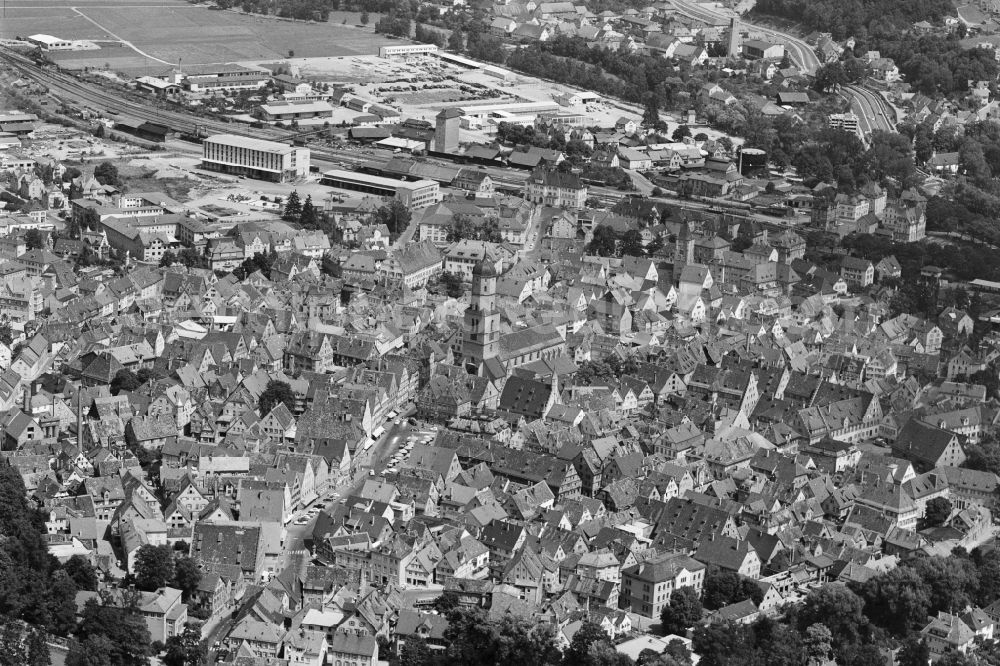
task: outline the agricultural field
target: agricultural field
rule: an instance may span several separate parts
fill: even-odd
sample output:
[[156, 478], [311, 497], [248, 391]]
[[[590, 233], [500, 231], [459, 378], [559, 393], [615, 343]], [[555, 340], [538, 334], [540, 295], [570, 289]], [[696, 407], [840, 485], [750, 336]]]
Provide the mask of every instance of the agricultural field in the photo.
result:
[[7, 39], [26, 36], [42, 32], [55, 35], [67, 35], [74, 39], [86, 40], [101, 39], [105, 33], [79, 13], [68, 7], [57, 7], [53, 5], [44, 7], [8, 6], [5, 13], [5, 18], [0, 21], [0, 38]]
[[155, 75], [163, 72], [168, 66], [158, 60], [145, 57], [129, 47], [116, 45], [95, 50], [54, 52], [48, 57], [63, 69], [72, 70], [78, 70], [88, 68], [102, 69], [134, 75]]
[[[9, 6], [6, 21], [0, 21], [0, 37], [9, 38], [43, 32], [66, 39], [121, 40], [138, 51], [130, 57], [123, 53], [117, 57], [126, 59], [112, 63], [112, 68], [132, 72], [155, 64], [174, 65], [181, 59], [183, 65], [237, 62], [255, 62], [285, 58], [293, 51], [295, 58], [376, 54], [380, 45], [399, 42], [374, 34], [372, 27], [358, 27], [356, 15], [333, 12], [328, 23], [315, 23], [244, 15], [236, 12], [211, 10], [206, 7], [165, 1], [153, 5], [143, 0], [122, 5], [96, 0], [91, 4], [74, 0], [61, 0], [68, 6], [62, 7], [58, 1], [44, 7]], [[78, 61], [91, 59], [91, 55], [75, 53], [58, 56], [69, 61], [71, 66], [82, 66]]]

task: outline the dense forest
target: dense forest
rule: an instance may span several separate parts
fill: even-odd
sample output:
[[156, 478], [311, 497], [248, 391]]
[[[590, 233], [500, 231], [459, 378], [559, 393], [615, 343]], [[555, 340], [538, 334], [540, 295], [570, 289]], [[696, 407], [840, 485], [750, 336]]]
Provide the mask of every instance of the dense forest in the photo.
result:
[[962, 46], [956, 33], [945, 37], [929, 35], [925, 36], [893, 36], [871, 42], [873, 48], [879, 50], [882, 56], [892, 58], [907, 82], [915, 89], [929, 95], [937, 93], [948, 95], [955, 93], [965, 93], [968, 89], [968, 82], [983, 80], [992, 81], [996, 79], [998, 65], [992, 52], [984, 49], [967, 49]]
[[939, 24], [945, 16], [954, 15], [954, 6], [951, 0], [758, 0], [753, 12], [781, 17], [802, 24], [807, 31], [819, 31], [831, 33], [834, 40], [840, 40], [849, 37], [863, 38], [869, 35], [896, 35], [910, 28], [914, 23], [922, 21]]

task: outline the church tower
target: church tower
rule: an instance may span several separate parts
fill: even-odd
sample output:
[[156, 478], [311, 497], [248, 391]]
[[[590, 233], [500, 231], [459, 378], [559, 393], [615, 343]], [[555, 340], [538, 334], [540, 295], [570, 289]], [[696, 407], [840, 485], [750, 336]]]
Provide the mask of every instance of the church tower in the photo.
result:
[[500, 314], [495, 305], [497, 278], [497, 272], [494, 265], [485, 258], [474, 266], [472, 276], [471, 304], [464, 314], [464, 325], [462, 349], [462, 355], [467, 367], [474, 367], [478, 373], [483, 362], [498, 355], [499, 349], [500, 323]]
[[694, 262], [694, 240], [690, 224], [687, 220], [681, 222], [678, 233], [674, 252], [673, 271], [673, 282], [677, 283], [685, 266]]

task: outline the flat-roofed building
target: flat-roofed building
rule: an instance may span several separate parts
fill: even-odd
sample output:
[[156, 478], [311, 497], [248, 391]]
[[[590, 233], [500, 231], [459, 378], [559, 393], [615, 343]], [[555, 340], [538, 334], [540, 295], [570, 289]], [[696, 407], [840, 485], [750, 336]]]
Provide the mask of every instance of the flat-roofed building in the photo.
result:
[[321, 184], [336, 188], [367, 193], [386, 198], [396, 198], [409, 208], [423, 208], [441, 202], [439, 183], [431, 180], [404, 181], [367, 174], [340, 170], [331, 170], [324, 173]]
[[840, 114], [831, 114], [829, 117], [829, 127], [846, 131], [857, 134], [860, 132], [859, 121], [858, 117], [851, 112]]
[[379, 48], [379, 57], [387, 59], [401, 59], [406, 60], [434, 55], [438, 53], [438, 46], [431, 44], [410, 44], [408, 45], [384, 45]]
[[278, 102], [261, 105], [258, 110], [258, 117], [268, 122], [298, 120], [316, 118], [330, 118], [333, 114], [333, 108], [327, 101], [291, 101], [287, 102]]
[[212, 91], [221, 90], [226, 91], [233, 90], [256, 89], [265, 85], [271, 79], [271, 73], [262, 69], [256, 69], [234, 64], [201, 65], [193, 68], [186, 67], [182, 75], [171, 71], [168, 75], [168, 80], [175, 79], [179, 77], [183, 78], [183, 87], [191, 92]]
[[539, 114], [560, 112], [561, 108], [557, 102], [518, 101], [516, 102], [505, 102], [487, 103], [475, 105], [464, 105], [460, 107], [464, 116], [476, 118], [483, 120], [505, 116], [504, 120], [520, 116], [533, 121]]
[[257, 179], [281, 182], [305, 177], [309, 174], [310, 152], [308, 148], [296, 147], [288, 144], [226, 134], [221, 134], [206, 138], [203, 142], [202, 167], [209, 170], [250, 177]]
[[43, 49], [48, 51], [57, 50], [70, 50], [75, 48], [75, 43], [70, 40], [61, 39], [47, 34], [35, 34], [27, 37], [27, 41], [38, 46]]
[[751, 39], [743, 42], [742, 47], [743, 56], [748, 59], [759, 59], [776, 60], [780, 59], [784, 56], [785, 50], [783, 44], [776, 44], [760, 40], [755, 40]]

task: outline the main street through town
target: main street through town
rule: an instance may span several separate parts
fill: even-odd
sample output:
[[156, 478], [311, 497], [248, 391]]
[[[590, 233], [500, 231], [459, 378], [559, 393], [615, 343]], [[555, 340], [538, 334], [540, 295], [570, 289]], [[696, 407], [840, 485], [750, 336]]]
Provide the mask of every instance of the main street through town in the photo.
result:
[[[358, 493], [367, 479], [379, 475], [392, 465], [391, 458], [399, 453], [405, 454], [406, 445], [424, 442], [436, 435], [436, 428], [410, 424], [410, 419], [416, 410], [411, 406], [397, 418], [386, 422], [386, 430], [367, 451], [362, 452], [352, 462], [351, 473], [312, 502], [299, 508], [285, 527], [286, 532], [282, 560], [278, 565], [279, 570], [287, 568], [297, 557], [311, 560], [310, 539], [320, 508], [332, 508], [337, 502], [345, 502], [347, 498]], [[213, 646], [229, 632], [235, 620], [230, 614], [203, 628], [203, 637], [207, 645], [213, 648], [213, 659], [216, 655]], [[234, 605], [232, 611], [236, 610], [239, 605]]]

